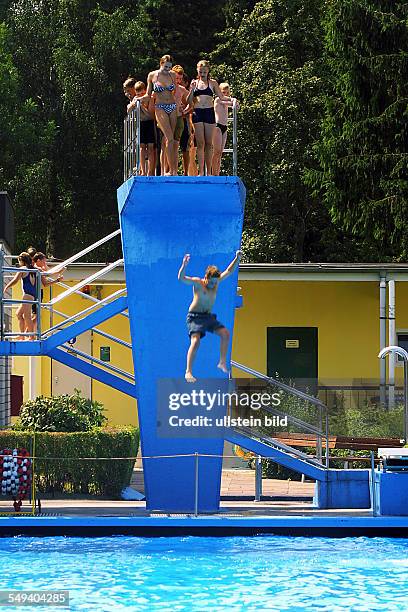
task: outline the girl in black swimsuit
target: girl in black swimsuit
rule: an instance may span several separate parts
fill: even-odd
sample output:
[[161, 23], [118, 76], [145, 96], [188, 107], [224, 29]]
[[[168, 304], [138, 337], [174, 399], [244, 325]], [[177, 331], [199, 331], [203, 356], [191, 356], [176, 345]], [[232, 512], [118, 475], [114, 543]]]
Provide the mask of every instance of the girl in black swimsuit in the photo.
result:
[[206, 175], [212, 174], [213, 138], [215, 126], [214, 101], [214, 95], [218, 96], [221, 100], [232, 100], [223, 95], [216, 80], [209, 78], [209, 72], [210, 66], [209, 62], [205, 60], [200, 60], [197, 65], [198, 77], [191, 82], [188, 103], [194, 102], [194, 108], [192, 117], [197, 145], [197, 155], [199, 170], [199, 176], [205, 175], [204, 168], [206, 168]]

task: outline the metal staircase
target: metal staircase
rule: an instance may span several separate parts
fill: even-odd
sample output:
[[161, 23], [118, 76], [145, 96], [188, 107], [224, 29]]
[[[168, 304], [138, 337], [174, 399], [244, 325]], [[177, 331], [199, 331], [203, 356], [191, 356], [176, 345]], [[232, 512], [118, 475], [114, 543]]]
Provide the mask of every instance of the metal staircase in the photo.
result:
[[[310, 455], [278, 440], [273, 434], [273, 432], [240, 426], [226, 429], [226, 440], [263, 457], [269, 458], [276, 463], [303, 474], [315, 480], [322, 481], [326, 480], [326, 474], [329, 467], [329, 443], [327, 407], [317, 398], [282, 382], [236, 362], [230, 361], [233, 367], [260, 381], [268, 387], [279, 390], [283, 399], [295, 400], [295, 405], [290, 414], [290, 407], [283, 412], [270, 406], [262, 406], [262, 412], [275, 417], [287, 417], [288, 428], [300, 432], [304, 432], [315, 435], [316, 457]], [[302, 403], [304, 409], [315, 417], [313, 423], [308, 422], [296, 415], [296, 410], [302, 412]], [[323, 455], [323, 444], [325, 448]]]
[[[0, 355], [20, 355], [37, 356], [44, 355], [56, 360], [92, 378], [110, 386], [130, 396], [136, 397], [134, 375], [112, 364], [103, 361], [94, 356], [78, 350], [69, 341], [87, 331], [92, 331], [131, 350], [131, 344], [96, 327], [111, 318], [120, 315], [128, 318], [126, 289], [121, 289], [102, 299], [87, 294], [81, 291], [85, 286], [103, 278], [118, 266], [123, 264], [123, 259], [119, 259], [71, 286], [61, 281], [55, 284], [65, 290], [53, 296], [51, 291], [49, 301], [41, 301], [41, 276], [51, 276], [66, 269], [85, 255], [120, 234], [119, 229], [102, 239], [87, 247], [67, 260], [53, 267], [47, 272], [33, 270], [37, 277], [37, 300], [28, 303], [37, 305], [37, 331], [23, 334], [4, 329], [5, 310], [25, 302], [10, 297], [2, 298], [0, 306], [1, 329], [0, 331]], [[81, 296], [81, 298], [93, 302], [90, 306], [70, 316], [55, 307], [74, 294]], [[0, 284], [3, 295], [4, 280], [6, 276], [16, 273], [19, 269], [5, 264], [7, 256], [0, 252]], [[45, 321], [45, 313], [49, 314], [50, 326], [44, 330], [42, 325]], [[26, 341], [16, 340], [16, 336], [26, 336]]]

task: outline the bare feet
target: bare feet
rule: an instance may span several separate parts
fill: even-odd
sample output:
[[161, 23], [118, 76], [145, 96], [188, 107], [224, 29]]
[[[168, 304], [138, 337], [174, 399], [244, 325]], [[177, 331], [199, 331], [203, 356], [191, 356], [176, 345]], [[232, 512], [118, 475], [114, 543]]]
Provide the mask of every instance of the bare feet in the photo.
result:
[[224, 372], [224, 373], [229, 374], [229, 371], [227, 367], [226, 363], [220, 361], [217, 366], [218, 368]]
[[197, 379], [193, 376], [192, 372], [186, 371], [185, 376], [185, 380], [189, 383], [195, 383]]

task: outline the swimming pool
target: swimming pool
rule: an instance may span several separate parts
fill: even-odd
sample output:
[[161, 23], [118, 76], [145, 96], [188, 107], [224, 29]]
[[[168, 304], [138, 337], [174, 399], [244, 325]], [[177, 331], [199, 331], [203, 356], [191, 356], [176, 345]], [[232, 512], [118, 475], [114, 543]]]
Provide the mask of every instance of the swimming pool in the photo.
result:
[[[408, 539], [362, 538], [335, 539], [273, 536], [210, 538], [203, 537], [147, 538], [117, 536], [98, 538], [69, 538], [61, 537], [39, 538], [16, 537], [0, 539], [1, 555], [0, 589], [66, 589], [70, 591], [71, 610], [82, 610], [99, 612], [159, 610], [163, 611], [264, 610], [379, 611], [408, 610]], [[64, 608], [2, 608], [1, 610], [56, 610]]]

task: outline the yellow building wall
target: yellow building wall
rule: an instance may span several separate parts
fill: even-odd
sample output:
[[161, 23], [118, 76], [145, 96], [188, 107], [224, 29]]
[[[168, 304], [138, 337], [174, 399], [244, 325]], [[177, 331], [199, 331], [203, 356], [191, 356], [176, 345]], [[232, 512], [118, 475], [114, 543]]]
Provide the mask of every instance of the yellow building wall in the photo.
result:
[[[237, 310], [234, 334], [233, 359], [265, 374], [267, 370], [267, 327], [279, 326], [288, 327], [318, 327], [318, 367], [319, 379], [326, 384], [357, 384], [360, 380], [379, 379], [379, 282], [297, 281], [240, 281], [244, 304], [243, 308]], [[396, 328], [408, 328], [408, 285], [396, 282]], [[402, 368], [396, 368], [396, 377], [400, 378]], [[243, 376], [236, 370], [233, 375]]]
[[[137, 404], [136, 400], [100, 382], [92, 380], [92, 398], [103, 403], [106, 409], [106, 415], [112, 424], [120, 425], [137, 424]], [[93, 334], [92, 346], [93, 350], [93, 355], [100, 358], [100, 346], [109, 346], [110, 350], [111, 364], [126, 372], [133, 374], [132, 350], [97, 334]], [[122, 315], [118, 315], [97, 326], [97, 328], [125, 341], [130, 343], [130, 335], [129, 320]], [[101, 293], [101, 299], [107, 296], [120, 288], [117, 286], [103, 286]]]

